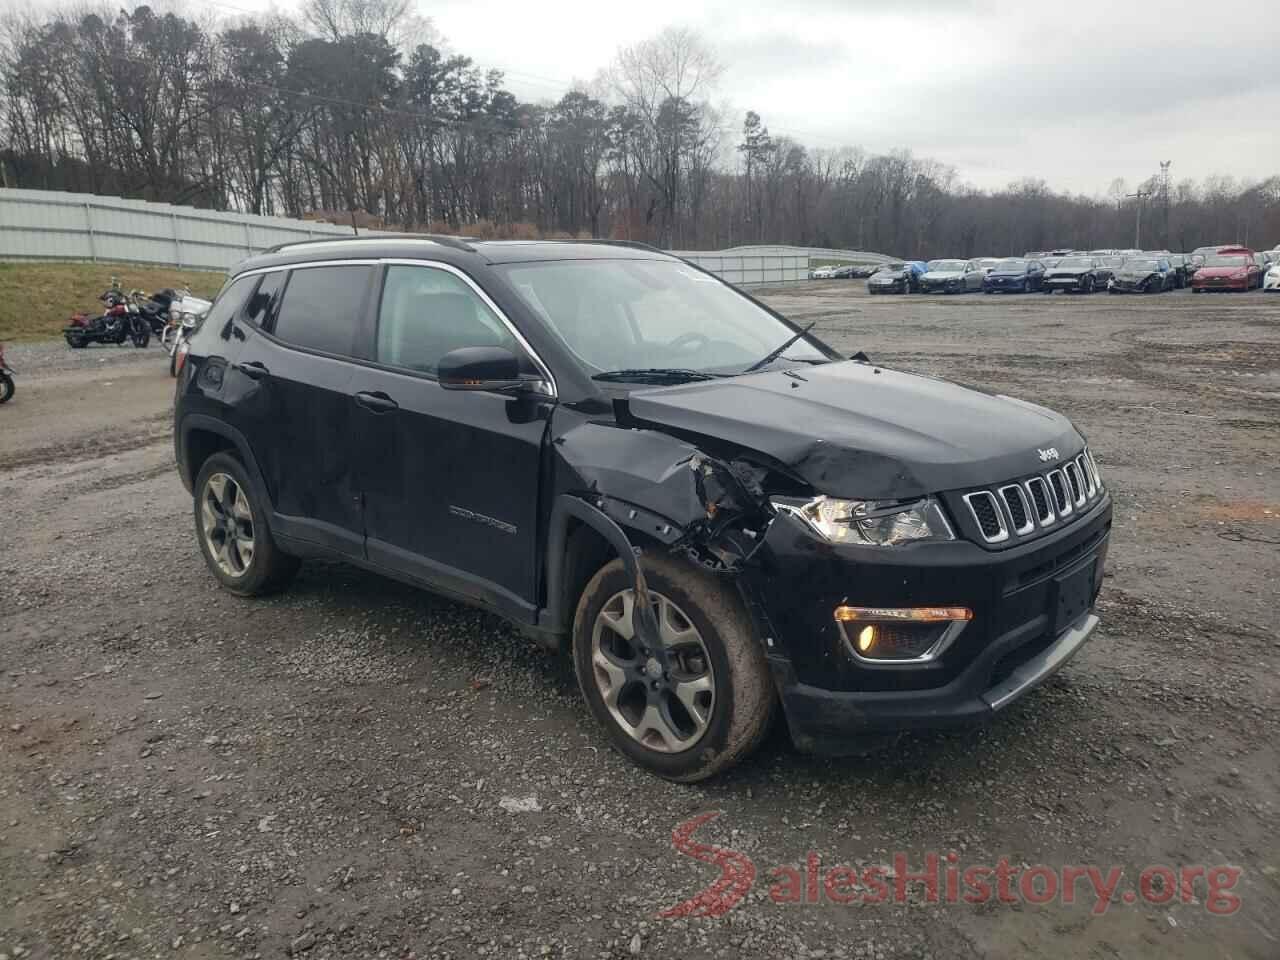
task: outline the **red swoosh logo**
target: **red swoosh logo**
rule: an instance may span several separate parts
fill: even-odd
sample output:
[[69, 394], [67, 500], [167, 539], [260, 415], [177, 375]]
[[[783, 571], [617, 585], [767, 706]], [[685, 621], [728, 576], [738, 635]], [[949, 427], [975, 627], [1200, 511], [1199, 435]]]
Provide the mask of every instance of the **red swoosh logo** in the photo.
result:
[[720, 877], [708, 887], [694, 896], [659, 913], [659, 918], [705, 917], [719, 918], [735, 907], [750, 890], [756, 875], [755, 865], [746, 855], [736, 851], [694, 841], [693, 834], [704, 824], [719, 816], [720, 811], [712, 811], [698, 816], [677, 825], [672, 834], [672, 843], [675, 850], [702, 862], [718, 866], [721, 871]]

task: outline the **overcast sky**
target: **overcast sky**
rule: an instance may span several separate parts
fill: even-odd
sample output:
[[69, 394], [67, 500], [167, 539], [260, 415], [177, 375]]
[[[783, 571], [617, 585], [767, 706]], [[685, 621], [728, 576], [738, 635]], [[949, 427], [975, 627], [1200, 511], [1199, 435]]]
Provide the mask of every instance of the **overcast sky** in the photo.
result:
[[575, 79], [588, 80], [624, 46], [670, 25], [694, 27], [714, 47], [726, 67], [717, 96], [732, 105], [736, 128], [745, 109], [756, 109], [774, 134], [788, 134], [810, 146], [860, 145], [874, 153], [901, 146], [955, 166], [962, 180], [987, 189], [1027, 176], [1044, 178], [1056, 189], [1103, 195], [1116, 176], [1136, 185], [1171, 159], [1174, 180], [1220, 173], [1255, 179], [1280, 173], [1280, 0], [1017, 0], [643, 0], [621, 4], [589, 0], [419, 0], [419, 7], [455, 51], [507, 72], [510, 88], [523, 98], [556, 99]]
[[[709, 42], [726, 68], [713, 100], [730, 108], [735, 137], [746, 109], [757, 110], [772, 133], [789, 135], [811, 147], [860, 146], [872, 153], [903, 147], [954, 166], [963, 182], [992, 189], [1024, 177], [1043, 178], [1055, 189], [1103, 196], [1117, 176], [1134, 187], [1171, 159], [1174, 180], [1220, 174], [1254, 180], [1280, 173], [1280, 0], [702, 0], [414, 0], [417, 14], [430, 19], [450, 51], [472, 57], [479, 67], [503, 69], [511, 90], [524, 99], [557, 100], [575, 81], [589, 82], [619, 50], [669, 26], [693, 27]], [[244, 11], [298, 10], [304, 0], [179, 0], [188, 15], [204, 10], [232, 19]], [[64, 6], [61, 0], [20, 0], [39, 7]], [[117, 0], [127, 7], [143, 0]]]

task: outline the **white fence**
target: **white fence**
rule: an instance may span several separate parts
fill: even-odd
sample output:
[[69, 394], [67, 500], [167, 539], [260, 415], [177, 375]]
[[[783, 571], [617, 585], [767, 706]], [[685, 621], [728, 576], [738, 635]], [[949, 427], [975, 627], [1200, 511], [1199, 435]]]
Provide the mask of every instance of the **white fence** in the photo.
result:
[[281, 218], [205, 210], [136, 200], [60, 192], [11, 189], [0, 189], [0, 259], [105, 260], [168, 265], [191, 269], [225, 270], [252, 253], [285, 242], [328, 236], [351, 235], [350, 227]]
[[729, 283], [741, 286], [793, 282], [808, 279], [809, 257], [803, 254], [783, 255], [749, 255], [733, 254], [722, 251], [672, 251], [677, 255], [718, 276]]
[[[352, 228], [339, 225], [231, 212], [219, 212], [145, 201], [74, 193], [0, 188], [0, 260], [120, 261], [222, 271], [254, 253], [281, 243], [332, 236], [351, 236]], [[881, 254], [779, 245], [755, 245], [716, 251], [680, 251], [676, 253], [733, 284], [746, 286], [807, 280], [811, 259], [877, 263], [891, 259]]]

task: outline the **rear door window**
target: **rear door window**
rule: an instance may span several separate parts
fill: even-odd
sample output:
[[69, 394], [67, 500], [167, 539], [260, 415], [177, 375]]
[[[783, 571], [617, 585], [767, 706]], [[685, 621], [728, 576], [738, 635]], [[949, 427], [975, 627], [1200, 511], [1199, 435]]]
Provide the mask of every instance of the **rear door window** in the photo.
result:
[[336, 355], [349, 356], [353, 354], [362, 311], [374, 269], [371, 265], [342, 265], [292, 269], [286, 289], [277, 309], [272, 331], [276, 337], [292, 345]]

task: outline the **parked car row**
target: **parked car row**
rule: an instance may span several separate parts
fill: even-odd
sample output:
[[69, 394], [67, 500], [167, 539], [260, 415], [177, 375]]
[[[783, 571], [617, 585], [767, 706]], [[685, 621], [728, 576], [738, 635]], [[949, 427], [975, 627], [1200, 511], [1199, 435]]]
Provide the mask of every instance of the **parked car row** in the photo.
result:
[[1190, 286], [1193, 291], [1263, 289], [1280, 291], [1280, 249], [1260, 253], [1242, 246], [1206, 247], [1188, 254], [1140, 250], [1052, 251], [1008, 258], [940, 259], [929, 261], [903, 261], [884, 265], [868, 278], [868, 293], [1020, 293], [1060, 291], [1066, 293], [1156, 293]]
[[879, 269], [879, 265], [873, 264], [847, 264], [845, 265], [830, 265], [818, 267], [809, 271], [809, 279], [861, 279], [869, 277]]

